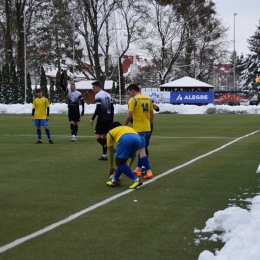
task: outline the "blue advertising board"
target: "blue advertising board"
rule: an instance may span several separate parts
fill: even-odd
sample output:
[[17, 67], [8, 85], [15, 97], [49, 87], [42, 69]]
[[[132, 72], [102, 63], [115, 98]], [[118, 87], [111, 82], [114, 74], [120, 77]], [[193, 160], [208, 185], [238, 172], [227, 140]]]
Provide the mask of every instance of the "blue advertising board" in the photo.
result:
[[170, 103], [183, 103], [187, 104], [190, 103], [194, 104], [199, 103], [213, 103], [214, 101], [214, 92], [212, 91], [208, 91], [210, 92], [170, 92]]

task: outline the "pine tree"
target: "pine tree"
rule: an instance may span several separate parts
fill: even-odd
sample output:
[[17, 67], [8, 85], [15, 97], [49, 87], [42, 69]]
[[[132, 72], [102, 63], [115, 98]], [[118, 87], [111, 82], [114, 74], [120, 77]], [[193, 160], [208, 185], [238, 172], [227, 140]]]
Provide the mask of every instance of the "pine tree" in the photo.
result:
[[55, 90], [55, 103], [61, 103], [62, 101], [62, 99], [64, 95], [64, 93], [60, 86], [60, 78], [61, 74], [59, 70], [58, 70], [56, 74]]
[[259, 20], [259, 25], [253, 36], [251, 36], [248, 40], [249, 47], [248, 45], [248, 47], [251, 52], [242, 62], [241, 67], [243, 69], [241, 78], [242, 80], [242, 85], [243, 83], [242, 89], [246, 89], [253, 90], [260, 89], [260, 86], [258, 82], [256, 82], [256, 79], [259, 74], [260, 68], [260, 22]]
[[9, 87], [10, 99], [10, 103], [14, 104], [18, 103], [18, 80], [16, 72], [15, 64], [14, 63], [12, 59], [10, 66], [10, 83]]
[[21, 104], [25, 102], [25, 83], [24, 72], [19, 70], [18, 71], [18, 80], [19, 84], [18, 91], [18, 104], [19, 102]]
[[30, 74], [28, 71], [27, 75], [26, 94], [27, 94], [26, 97], [26, 102], [28, 103], [32, 103], [33, 101], [33, 95], [32, 91], [31, 78]]
[[9, 71], [9, 64], [7, 63], [3, 65], [2, 72], [2, 82], [3, 94], [3, 98], [4, 104], [9, 104], [10, 102], [9, 85], [10, 78]]
[[2, 72], [0, 69], [0, 104], [3, 103], [3, 94], [2, 81]]
[[40, 89], [41, 87], [43, 97], [49, 98], [47, 86], [47, 81], [45, 71], [42, 65], [41, 69], [40, 80]]
[[49, 98], [50, 103], [56, 103], [55, 97], [54, 82], [51, 78], [50, 86], [49, 95], [50, 93]]

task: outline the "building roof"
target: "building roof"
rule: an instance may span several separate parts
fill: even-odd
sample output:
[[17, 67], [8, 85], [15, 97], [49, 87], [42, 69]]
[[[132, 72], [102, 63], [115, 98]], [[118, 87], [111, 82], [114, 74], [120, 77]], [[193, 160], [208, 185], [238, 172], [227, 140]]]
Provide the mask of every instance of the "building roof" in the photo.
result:
[[[75, 82], [76, 88], [78, 90], [92, 90], [92, 83], [96, 80], [83, 80], [81, 81]], [[111, 90], [113, 86], [114, 82], [115, 81], [110, 80], [106, 80], [104, 86], [104, 90]]]
[[213, 88], [215, 87], [211, 85], [195, 79], [190, 77], [186, 77], [188, 76], [181, 78], [177, 80], [167, 83], [164, 84], [159, 87], [180, 87], [184, 88], [189, 87], [202, 87]]

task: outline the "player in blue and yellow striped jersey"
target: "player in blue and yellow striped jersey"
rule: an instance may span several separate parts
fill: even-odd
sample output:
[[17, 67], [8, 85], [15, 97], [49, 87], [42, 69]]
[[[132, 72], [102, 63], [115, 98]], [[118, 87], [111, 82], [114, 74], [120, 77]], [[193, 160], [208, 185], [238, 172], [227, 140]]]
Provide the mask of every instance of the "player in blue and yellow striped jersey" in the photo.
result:
[[38, 142], [37, 140], [36, 144], [42, 144], [41, 135], [41, 126], [44, 127], [44, 128], [50, 144], [53, 144], [53, 142], [50, 135], [50, 131], [48, 127], [49, 113], [49, 103], [48, 99], [42, 96], [42, 92], [41, 89], [37, 89], [36, 92], [37, 97], [33, 102], [32, 109], [31, 120], [34, 121], [34, 126], [35, 126], [37, 130]]
[[[139, 150], [141, 154], [145, 153], [145, 146], [144, 141], [133, 128], [127, 126], [123, 126], [118, 122], [113, 122], [110, 126], [110, 130], [107, 135], [106, 140], [107, 138], [108, 158], [109, 158], [110, 174], [115, 173], [112, 179], [106, 184], [113, 187], [118, 185], [118, 180], [122, 173], [123, 173], [135, 182], [128, 188], [133, 189], [142, 185], [142, 181], [133, 173], [131, 169], [126, 163], [127, 160], [134, 157], [136, 152]], [[117, 145], [116, 150], [116, 158], [115, 160], [117, 168], [115, 172], [114, 167], [114, 143], [118, 144]], [[149, 165], [146, 166], [149, 168]]]

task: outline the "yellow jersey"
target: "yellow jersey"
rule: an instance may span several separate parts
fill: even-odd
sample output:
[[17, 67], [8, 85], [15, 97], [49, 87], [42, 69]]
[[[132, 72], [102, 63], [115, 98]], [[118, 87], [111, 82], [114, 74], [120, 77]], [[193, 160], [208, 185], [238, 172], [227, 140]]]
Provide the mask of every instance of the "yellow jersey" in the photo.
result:
[[36, 98], [33, 102], [32, 108], [36, 110], [35, 111], [34, 119], [46, 119], [47, 115], [46, 110], [49, 106], [49, 102], [47, 98], [43, 97], [39, 98]]
[[153, 107], [151, 99], [147, 96], [141, 94], [137, 94], [136, 96], [130, 98], [128, 104], [128, 111], [132, 112], [133, 122], [133, 127], [136, 132], [146, 132], [151, 131], [150, 112], [153, 111]]
[[113, 146], [114, 141], [115, 142], [118, 143], [122, 135], [132, 133], [130, 134], [134, 134], [138, 135], [138, 134], [133, 128], [126, 126], [119, 126], [109, 131], [106, 138], [107, 140], [107, 147]]

